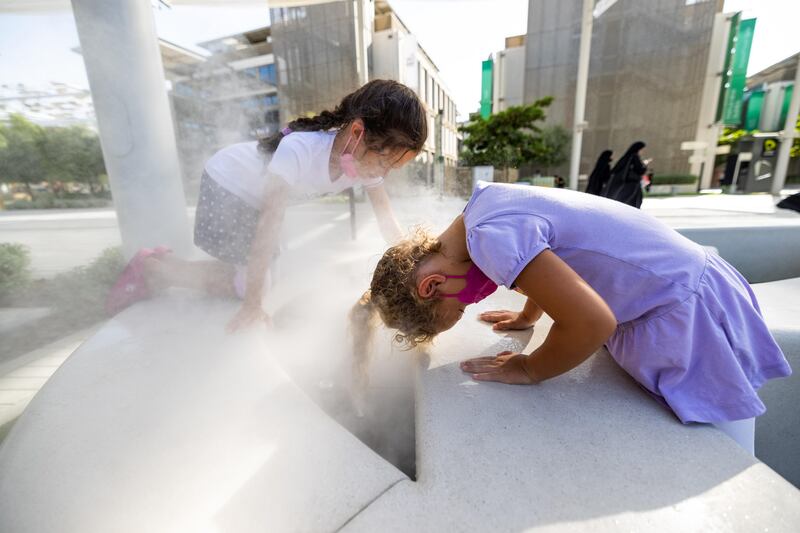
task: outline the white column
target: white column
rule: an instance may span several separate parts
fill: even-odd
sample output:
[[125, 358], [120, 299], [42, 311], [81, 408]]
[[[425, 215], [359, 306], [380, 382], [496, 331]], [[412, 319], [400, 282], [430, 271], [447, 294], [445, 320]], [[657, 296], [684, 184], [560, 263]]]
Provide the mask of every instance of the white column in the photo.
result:
[[110, 182], [125, 254], [129, 257], [139, 248], [165, 245], [182, 254], [190, 250], [189, 228], [172, 121], [151, 4], [141, 0], [71, 0], [96, 114], [104, 159]]
[[795, 128], [798, 115], [800, 112], [800, 56], [798, 56], [797, 70], [792, 93], [792, 97], [781, 137], [781, 144], [779, 148], [771, 193], [776, 196], [779, 195], [785, 183], [789, 160], [791, 147], [794, 139], [797, 135]]
[[571, 152], [569, 186], [572, 190], [577, 190], [578, 184], [582, 137], [583, 130], [586, 126], [584, 119], [586, 94], [587, 90], [593, 16], [594, 0], [583, 0], [580, 46], [576, 87], [574, 115], [574, 125]]
[[[709, 189], [712, 180], [718, 139], [722, 129], [720, 124], [716, 122], [716, 112], [719, 98], [721, 77], [727, 48], [728, 36], [731, 25], [730, 16], [719, 12], [715, 16], [709, 49], [709, 53], [695, 140], [697, 142], [706, 143], [706, 148], [694, 152], [695, 156], [692, 160], [690, 172], [700, 177], [700, 189]], [[702, 177], [700, 175], [702, 166]], [[704, 161], [700, 161], [701, 156]]]

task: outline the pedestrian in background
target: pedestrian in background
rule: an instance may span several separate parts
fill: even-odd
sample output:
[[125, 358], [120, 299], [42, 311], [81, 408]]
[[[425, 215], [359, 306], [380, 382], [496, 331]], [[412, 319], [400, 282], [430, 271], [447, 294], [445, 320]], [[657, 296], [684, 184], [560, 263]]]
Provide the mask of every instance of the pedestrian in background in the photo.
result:
[[598, 158], [594, 168], [589, 177], [585, 193], [597, 195], [602, 195], [602, 192], [610, 177], [611, 171], [611, 163], [613, 152], [610, 150], [606, 150], [602, 152]]
[[647, 168], [640, 158], [640, 151], [646, 147], [644, 142], [638, 141], [632, 144], [612, 169], [610, 178], [604, 196], [640, 209], [643, 197], [641, 185], [642, 176], [646, 172]]

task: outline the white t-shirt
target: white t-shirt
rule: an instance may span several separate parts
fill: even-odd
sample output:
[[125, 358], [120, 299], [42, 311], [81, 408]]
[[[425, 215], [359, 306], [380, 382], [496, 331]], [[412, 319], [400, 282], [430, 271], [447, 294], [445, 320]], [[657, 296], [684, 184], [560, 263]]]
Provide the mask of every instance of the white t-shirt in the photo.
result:
[[360, 185], [368, 188], [380, 185], [383, 181], [382, 177], [365, 179], [348, 177], [344, 173], [332, 181], [329, 171], [329, 160], [336, 131], [318, 131], [314, 132], [293, 132], [283, 138], [274, 154], [270, 156], [258, 150], [258, 143], [254, 141], [235, 144], [222, 149], [216, 153], [206, 162], [205, 169], [209, 176], [222, 187], [257, 209], [261, 209], [268, 172], [279, 176], [291, 186], [291, 198], [298, 199], [341, 192], [355, 185]]

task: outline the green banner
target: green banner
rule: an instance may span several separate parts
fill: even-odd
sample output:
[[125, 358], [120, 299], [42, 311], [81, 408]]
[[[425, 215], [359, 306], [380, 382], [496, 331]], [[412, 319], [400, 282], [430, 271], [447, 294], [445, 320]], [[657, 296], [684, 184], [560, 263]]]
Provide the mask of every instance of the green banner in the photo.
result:
[[732, 58], [729, 65], [727, 82], [724, 86], [724, 95], [721, 120], [724, 125], [739, 126], [742, 122], [742, 100], [746, 82], [746, 75], [749, 58], [756, 22], [755, 18], [743, 20], [734, 27], [734, 22], [738, 21], [738, 13], [732, 22], [731, 31], [735, 35]]
[[735, 53], [735, 46], [740, 18], [742, 12], [737, 12], [731, 19], [730, 27], [728, 35], [724, 65], [722, 71], [719, 95], [715, 121], [720, 121], [722, 118], [724, 105], [728, 88], [730, 84], [731, 70], [732, 59]]
[[480, 107], [480, 114], [485, 119], [489, 117], [492, 113], [493, 81], [493, 62], [491, 58], [482, 62], [482, 85]]
[[750, 95], [747, 106], [744, 129], [750, 131], [758, 129], [759, 127], [760, 118], [765, 94], [763, 90], [754, 90]]
[[778, 127], [781, 131], [784, 127], [790, 106], [794, 85], [795, 84], [787, 85], [784, 91], [784, 98], [782, 106], [781, 111]]

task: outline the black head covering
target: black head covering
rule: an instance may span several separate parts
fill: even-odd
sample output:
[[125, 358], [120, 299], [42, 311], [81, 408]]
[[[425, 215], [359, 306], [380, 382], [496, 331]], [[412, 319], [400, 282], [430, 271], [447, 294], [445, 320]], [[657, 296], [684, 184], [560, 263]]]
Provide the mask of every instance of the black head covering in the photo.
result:
[[600, 155], [598, 158], [596, 163], [595, 168], [600, 165], [606, 163], [604, 164], [610, 163], [613, 154], [613, 150], [604, 150]]
[[647, 145], [642, 141], [637, 141], [632, 144], [627, 150], [623, 156], [617, 161], [617, 163], [612, 170], [612, 173], [616, 172], [627, 166], [630, 160], [634, 156], [638, 156], [638, 152], [643, 149]]
[[598, 158], [595, 166], [589, 177], [586, 189], [586, 192], [592, 194], [600, 195], [605, 184], [608, 180], [610, 175], [610, 163], [613, 152], [610, 150], [604, 150]]

